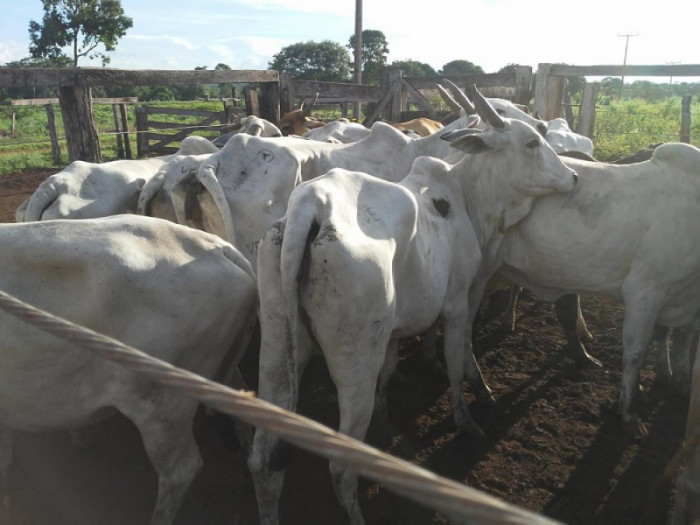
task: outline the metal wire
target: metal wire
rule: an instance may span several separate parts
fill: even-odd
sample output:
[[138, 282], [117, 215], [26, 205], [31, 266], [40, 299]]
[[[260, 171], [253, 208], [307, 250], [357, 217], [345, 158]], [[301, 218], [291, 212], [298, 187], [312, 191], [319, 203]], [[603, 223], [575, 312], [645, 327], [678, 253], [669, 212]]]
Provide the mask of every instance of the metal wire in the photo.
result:
[[531, 513], [461, 484], [441, 477], [410, 463], [385, 453], [309, 419], [258, 399], [252, 393], [234, 390], [155, 358], [113, 339], [42, 311], [0, 290], [0, 307], [8, 313], [60, 338], [95, 352], [104, 358], [115, 362], [160, 384], [176, 388], [215, 409], [277, 434], [288, 442], [340, 464], [383, 485], [390, 490], [440, 512], [454, 520], [464, 523], [495, 524], [548, 524], [557, 523], [543, 516]]

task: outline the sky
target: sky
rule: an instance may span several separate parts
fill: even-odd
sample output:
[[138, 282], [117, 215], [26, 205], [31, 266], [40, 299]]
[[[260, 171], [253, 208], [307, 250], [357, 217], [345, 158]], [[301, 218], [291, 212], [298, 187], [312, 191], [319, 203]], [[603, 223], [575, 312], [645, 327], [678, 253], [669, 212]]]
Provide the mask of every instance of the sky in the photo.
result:
[[[463, 59], [482, 67], [486, 73], [492, 73], [509, 64], [530, 65], [535, 72], [539, 63], [563, 63], [573, 65], [620, 65], [625, 60], [630, 65], [700, 64], [700, 34], [695, 10], [689, 10], [688, 0], [665, 0], [662, 4], [622, 0], [589, 0], [578, 2], [563, 0], [539, 0], [532, 2], [509, 0], [457, 0], [437, 3], [384, 0], [363, 0], [363, 29], [382, 30], [389, 46], [388, 62], [410, 59], [428, 63], [437, 71], [452, 60]], [[345, 46], [355, 30], [355, 0], [349, 0], [167, 0], [121, 0], [124, 11], [134, 23], [112, 53], [109, 67], [127, 69], [192, 69], [203, 66], [212, 69], [220, 62], [234, 69], [267, 69], [272, 57], [284, 47], [299, 42], [329, 40]], [[29, 21], [41, 22], [43, 14], [42, 0], [0, 0], [0, 65], [29, 56]], [[81, 59], [78, 65], [100, 67], [100, 63]]]

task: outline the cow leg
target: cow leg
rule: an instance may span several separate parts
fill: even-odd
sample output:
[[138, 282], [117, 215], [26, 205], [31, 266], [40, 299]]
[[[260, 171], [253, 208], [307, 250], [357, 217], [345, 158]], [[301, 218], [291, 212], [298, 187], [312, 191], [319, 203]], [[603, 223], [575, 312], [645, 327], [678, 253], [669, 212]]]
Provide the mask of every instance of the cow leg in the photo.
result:
[[188, 489], [203, 466], [203, 461], [193, 434], [193, 423], [198, 403], [188, 399], [181, 399], [184, 395], [168, 391], [159, 395], [169, 398], [160, 403], [153, 403], [150, 410], [143, 410], [146, 399], [132, 400], [132, 403], [121, 404], [117, 408], [136, 425], [141, 434], [145, 450], [158, 476], [158, 492], [155, 507], [150, 520], [150, 525], [171, 524], [174, 519]]
[[635, 297], [634, 302], [625, 296], [625, 312], [623, 324], [623, 366], [622, 381], [619, 400], [619, 406], [623, 427], [637, 437], [648, 434], [634, 407], [636, 399], [639, 394], [639, 374], [652, 337], [657, 310], [651, 310], [650, 305], [659, 304], [650, 297]]
[[[286, 340], [283, 326], [262, 321], [261, 326], [261, 342], [258, 393], [259, 398], [289, 411], [295, 411], [298, 400], [299, 381], [309, 360], [311, 345], [308, 332], [300, 326], [297, 359], [297, 372], [290, 378]], [[260, 524], [279, 524], [279, 501], [283, 487], [285, 470], [290, 460], [291, 449], [289, 444], [262, 427], [258, 427], [255, 431], [249, 456], [248, 464], [255, 488]]]
[[387, 390], [388, 384], [397, 366], [398, 360], [398, 340], [394, 339], [388, 343], [386, 357], [378, 378], [374, 406], [374, 413], [385, 422], [388, 421], [387, 398]]
[[502, 322], [502, 330], [508, 333], [515, 333], [515, 322], [517, 301], [519, 296], [522, 291], [523, 287], [513, 283], [510, 288], [509, 301], [506, 310], [503, 315]]
[[13, 453], [13, 437], [12, 430], [6, 427], [0, 426], [0, 523], [11, 523], [11, 518], [10, 514], [9, 479]]
[[693, 367], [696, 356], [696, 349], [698, 345], [698, 339], [700, 332], [700, 328], [694, 324], [683, 326], [672, 329], [671, 344], [671, 354], [672, 385], [675, 393], [685, 398], [689, 396], [691, 389], [691, 380]]
[[466, 371], [471, 385], [473, 379], [476, 383], [481, 377], [481, 387], [487, 391], [490, 398], [493, 399], [489, 389], [484, 382], [472, 351], [466, 351], [467, 347], [471, 348], [471, 329], [465, 330], [461, 323], [446, 318], [444, 325], [444, 349], [450, 386], [452, 394], [454, 424], [458, 427], [462, 428], [470, 435], [483, 436], [484, 432], [472, 418], [465, 400], [462, 389], [466, 366]]
[[566, 294], [559, 298], [555, 303], [555, 309], [560, 323], [567, 339], [567, 346], [579, 363], [584, 364], [593, 364], [597, 366], [602, 366], [601, 362], [590, 355], [585, 348], [581, 340], [580, 334], [588, 334], [588, 337], [593, 338], [588, 331], [580, 309], [580, 296], [576, 294]]
[[[496, 404], [490, 389], [485, 382], [483, 375], [476, 361], [473, 348], [473, 339], [474, 319], [481, 303], [488, 279], [475, 278], [469, 291], [468, 304], [466, 322], [461, 321], [462, 317], [453, 313], [454, 321], [450, 337], [456, 342], [448, 343], [447, 332], [445, 328], [444, 341], [445, 357], [449, 367], [447, 344], [450, 344], [454, 366], [460, 366], [459, 371], [453, 368], [454, 378], [457, 382], [457, 374], [466, 372], [468, 383], [475, 396], [478, 403], [485, 406], [492, 406]], [[463, 355], [457, 356], [459, 351], [463, 349]], [[450, 383], [453, 384], [453, 379], [450, 375]], [[457, 359], [461, 359], [461, 365], [458, 364]], [[460, 384], [464, 377], [459, 377]], [[453, 389], [453, 396], [456, 394]]]
[[[342, 384], [337, 385], [340, 420], [339, 432], [359, 440], [363, 440], [365, 436], [371, 420], [375, 388], [379, 371], [376, 367], [368, 367], [361, 377], [343, 377]], [[360, 525], [364, 523], [357, 492], [357, 474], [336, 462], [330, 461], [329, 466], [334, 490], [349, 524], [354, 525]], [[353, 385], [352, 380], [356, 381]]]
[[665, 385], [670, 385], [673, 372], [670, 359], [670, 346], [671, 328], [656, 326], [653, 333], [653, 339], [655, 355], [654, 369], [656, 373], [657, 379], [661, 383]]

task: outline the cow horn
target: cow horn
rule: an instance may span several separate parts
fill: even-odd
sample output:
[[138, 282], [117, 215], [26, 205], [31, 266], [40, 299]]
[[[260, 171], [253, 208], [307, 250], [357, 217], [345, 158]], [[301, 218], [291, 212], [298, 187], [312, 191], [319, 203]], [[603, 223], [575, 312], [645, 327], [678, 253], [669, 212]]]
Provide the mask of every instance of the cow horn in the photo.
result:
[[302, 102], [301, 107], [301, 116], [306, 117], [308, 117], [315, 105], [317, 101], [319, 96], [319, 92], [316, 92], [316, 93], [311, 104], [307, 106], [304, 102]]
[[57, 189], [53, 184], [47, 183], [42, 183], [37, 191], [31, 196], [26, 208], [24, 219], [25, 222], [35, 221], [39, 221], [44, 211], [57, 199], [58, 195]]
[[467, 115], [475, 114], [478, 111], [472, 102], [462, 89], [450, 80], [445, 78], [444, 82], [449, 86], [461, 108], [464, 110]]
[[475, 85], [470, 85], [470, 94], [474, 101], [479, 116], [496, 129], [503, 129], [506, 125], [505, 121], [493, 108], [478, 90]]
[[445, 88], [440, 84], [435, 84], [442, 98], [449, 107], [454, 111], [459, 113], [462, 109], [460, 105], [457, 102]]

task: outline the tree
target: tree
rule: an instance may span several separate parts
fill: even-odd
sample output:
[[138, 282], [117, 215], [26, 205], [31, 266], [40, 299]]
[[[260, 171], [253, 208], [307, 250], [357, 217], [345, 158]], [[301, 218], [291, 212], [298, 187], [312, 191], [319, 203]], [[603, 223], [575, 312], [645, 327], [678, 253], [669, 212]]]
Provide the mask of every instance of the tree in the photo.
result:
[[[77, 68], [79, 57], [100, 58], [103, 66], [109, 63], [111, 59], [104, 53], [115, 50], [118, 39], [124, 36], [127, 30], [133, 26], [133, 20], [125, 15], [119, 0], [42, 0], [44, 12], [42, 23], [31, 20], [29, 24], [29, 33], [31, 42], [29, 50], [33, 58], [57, 58], [63, 56], [71, 56], [64, 53], [63, 49], [70, 46], [72, 50], [72, 65]], [[101, 44], [106, 52], [97, 50]]]
[[428, 64], [413, 60], [404, 60], [402, 61], [395, 61], [390, 64], [391, 68], [403, 70], [406, 76], [436, 76], [437, 74], [435, 70]]
[[[362, 30], [362, 57], [363, 83], [370, 85], [375, 84], [381, 81], [382, 73], [386, 67], [387, 57], [389, 50], [386, 38], [383, 32], [376, 30]], [[355, 46], [355, 40], [354, 35], [350, 35], [348, 47], [354, 52]]]
[[484, 74], [483, 69], [469, 61], [460, 59], [449, 62], [443, 65], [442, 71], [442, 75], [461, 75]]
[[349, 80], [351, 72], [351, 61], [347, 49], [336, 43], [327, 40], [320, 43], [310, 41], [297, 43], [285, 47], [277, 54], [273, 56], [273, 60], [269, 64], [269, 68], [289, 73], [295, 78], [308, 80], [344, 82]]

